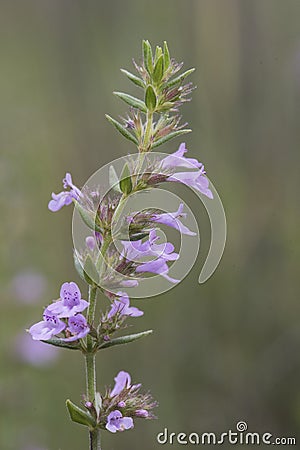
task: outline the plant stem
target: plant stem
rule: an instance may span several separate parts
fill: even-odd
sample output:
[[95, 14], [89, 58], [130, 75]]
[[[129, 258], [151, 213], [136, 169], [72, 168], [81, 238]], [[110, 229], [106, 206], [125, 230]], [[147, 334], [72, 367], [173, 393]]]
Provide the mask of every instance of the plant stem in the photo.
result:
[[89, 432], [90, 446], [90, 450], [101, 450], [100, 434], [100, 430], [96, 429], [97, 430], [90, 430]]
[[[92, 338], [89, 334], [87, 337], [87, 351], [85, 355], [86, 371], [86, 389], [87, 401], [94, 402], [96, 394], [96, 354], [93, 349], [93, 342]], [[89, 306], [87, 315], [88, 323], [91, 324], [94, 322], [97, 288], [90, 285], [89, 290]], [[101, 450], [100, 437], [100, 432], [99, 428], [94, 430], [90, 430], [89, 433], [90, 450]]]
[[147, 113], [146, 126], [145, 132], [143, 140], [143, 146], [141, 150], [142, 152], [149, 151], [151, 148], [151, 136], [153, 120], [153, 112], [148, 111]]

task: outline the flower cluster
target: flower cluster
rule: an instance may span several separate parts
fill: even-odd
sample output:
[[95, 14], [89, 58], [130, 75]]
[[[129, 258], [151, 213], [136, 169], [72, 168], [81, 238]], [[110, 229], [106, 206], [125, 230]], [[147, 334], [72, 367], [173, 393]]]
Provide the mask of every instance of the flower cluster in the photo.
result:
[[124, 371], [120, 371], [115, 378], [115, 385], [112, 389], [108, 388], [102, 399], [102, 410], [98, 421], [101, 428], [105, 428], [109, 431], [113, 433], [126, 430], [134, 427], [134, 423], [133, 419], [138, 418], [153, 419], [154, 417], [152, 409], [158, 405], [152, 398], [150, 394], [141, 394], [140, 392], [141, 384], [131, 384], [131, 379], [130, 374]]
[[70, 342], [83, 338], [89, 333], [90, 329], [85, 317], [81, 314], [88, 306], [88, 301], [81, 299], [81, 293], [76, 283], [72, 282], [66, 282], [61, 286], [60, 293], [60, 299], [49, 305], [44, 311], [43, 316], [43, 320], [31, 326], [29, 332], [34, 340], [48, 340], [55, 336], [59, 335], [64, 331], [65, 337], [59, 338], [63, 341]]
[[[106, 269], [101, 273], [102, 279], [98, 283], [112, 287], [132, 287], [137, 285], [140, 277], [151, 274], [160, 275], [172, 283], [176, 283], [180, 280], [175, 279], [169, 275], [169, 263], [178, 259], [179, 255], [174, 250], [173, 244], [169, 242], [159, 244], [159, 237], [156, 232], [156, 227], [160, 224], [166, 225], [177, 230], [183, 235], [196, 236], [195, 232], [189, 229], [182, 221], [186, 216], [182, 202], [177, 211], [168, 213], [153, 209], [130, 213], [123, 221], [123, 229], [129, 233], [127, 240], [121, 240], [123, 249], [120, 253], [114, 245], [110, 245], [106, 254]], [[140, 191], [157, 187], [164, 182], [177, 182], [191, 187], [211, 199], [213, 196], [203, 164], [196, 159], [185, 157], [187, 150], [185, 143], [182, 143], [176, 151], [142, 172], [136, 175], [135, 191]], [[87, 255], [96, 261], [104, 241], [110, 239], [110, 231], [115, 212], [122, 198], [119, 192], [112, 196], [104, 196], [95, 208], [96, 212], [94, 223], [89, 224], [94, 234], [86, 238], [86, 250], [81, 254], [76, 255], [80, 274], [83, 278], [83, 272], [80, 268], [84, 267]], [[71, 195], [85, 221], [92, 215], [91, 207], [97, 195], [93, 192], [82, 192], [72, 183], [70, 174], [66, 174], [67, 186], [71, 187]], [[69, 205], [69, 197], [63, 196], [59, 206]], [[48, 206], [52, 211], [57, 210], [52, 208], [52, 200]], [[129, 176], [134, 177], [134, 168]], [[123, 276], [118, 281], [118, 273]], [[120, 234], [122, 237], [122, 227]]]

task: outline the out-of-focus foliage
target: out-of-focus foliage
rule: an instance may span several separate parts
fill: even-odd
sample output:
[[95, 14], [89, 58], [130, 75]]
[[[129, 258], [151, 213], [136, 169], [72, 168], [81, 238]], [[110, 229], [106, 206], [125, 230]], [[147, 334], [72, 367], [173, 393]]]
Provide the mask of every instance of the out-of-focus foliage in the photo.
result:
[[[133, 332], [154, 327], [154, 336], [126, 347], [103, 351], [98, 357], [99, 387], [107, 386], [120, 369], [132, 372], [133, 381], [142, 381], [160, 402], [157, 421], [136, 423], [135, 431], [103, 436], [104, 449], [159, 448], [155, 435], [166, 427], [173, 431], [226, 431], [240, 420], [246, 420], [253, 431], [268, 431], [277, 435], [295, 435], [300, 428], [299, 351], [300, 342], [299, 267], [300, 249], [299, 226], [299, 193], [300, 3], [292, 0], [239, 1], [201, 0], [113, 0], [109, 2], [69, 0], [3, 0], [0, 5], [0, 100], [1, 275], [0, 380], [0, 449], [10, 450], [87, 448], [86, 431], [69, 422], [64, 399], [71, 398], [79, 404], [84, 387], [84, 364], [77, 353], [62, 351], [44, 358], [44, 365], [36, 365], [25, 343], [20, 357], [20, 333], [40, 318], [42, 306], [58, 296], [58, 289], [63, 280], [79, 281], [72, 264], [71, 207], [54, 214], [46, 210], [51, 191], [60, 192], [62, 178], [68, 169], [79, 186], [100, 166], [133, 150], [131, 144], [119, 136], [104, 118], [106, 112], [115, 117], [123, 113], [123, 105], [111, 95], [113, 90], [128, 89], [128, 83], [118, 68], [131, 69], [131, 57], [138, 58], [143, 37], [158, 45], [167, 39], [172, 55], [197, 69], [192, 78], [197, 87], [192, 102], [183, 108], [184, 118], [195, 131], [185, 139], [191, 156], [201, 159], [222, 198], [226, 211], [229, 230], [227, 246], [221, 265], [211, 279], [202, 286], [197, 285], [198, 274], [209, 244], [209, 226], [204, 212], [199, 210], [203, 247], [197, 265], [179, 287], [155, 299], [136, 301], [137, 306], [145, 310], [145, 315], [134, 323]], [[197, 201], [188, 191], [181, 191], [193, 209], [199, 208]], [[160, 151], [174, 151], [180, 142], [170, 141]]]

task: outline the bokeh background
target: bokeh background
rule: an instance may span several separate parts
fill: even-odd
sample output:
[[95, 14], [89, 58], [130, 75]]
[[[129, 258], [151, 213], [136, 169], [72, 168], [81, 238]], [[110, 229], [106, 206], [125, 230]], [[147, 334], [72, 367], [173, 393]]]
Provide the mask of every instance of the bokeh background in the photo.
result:
[[[1, 205], [0, 448], [4, 450], [59, 450], [87, 448], [86, 430], [69, 422], [64, 404], [67, 397], [79, 404], [84, 387], [84, 364], [80, 356], [67, 351], [33, 347], [24, 330], [39, 319], [43, 306], [58, 295], [60, 284], [66, 280], [79, 281], [72, 262], [71, 207], [52, 215], [46, 208], [51, 191], [59, 192], [64, 173], [69, 170], [80, 187], [97, 168], [135, 149], [121, 138], [104, 118], [106, 112], [117, 118], [127, 108], [111, 94], [113, 90], [136, 91], [119, 71], [120, 66], [132, 70], [131, 57], [140, 58], [141, 39], [145, 38], [158, 45], [167, 40], [173, 56], [178, 60], [184, 60], [186, 69], [195, 65], [193, 102], [183, 108], [184, 118], [194, 130], [185, 139], [191, 155], [205, 163], [209, 175], [221, 195], [228, 221], [228, 240], [222, 263], [209, 281], [199, 286], [197, 278], [208, 248], [210, 236], [208, 219], [195, 197], [186, 191], [184, 195], [199, 221], [203, 246], [197, 264], [180, 286], [157, 298], [135, 301], [146, 314], [132, 323], [134, 331], [155, 328], [154, 336], [129, 346], [102, 352], [98, 357], [99, 387], [107, 386], [120, 369], [129, 371], [136, 382], [141, 381], [159, 401], [158, 421], [139, 421], [134, 431], [103, 436], [103, 449], [157, 449], [156, 435], [166, 427], [171, 431], [226, 431], [245, 419], [251, 431], [267, 431], [279, 436], [296, 436], [300, 428], [300, 389], [299, 218], [300, 4], [298, 0], [188, 0], [112, 0], [108, 2], [92, 0], [0, 0], [0, 46], [1, 62], [0, 81]], [[167, 152], [176, 150], [179, 142], [172, 141], [160, 149]]]

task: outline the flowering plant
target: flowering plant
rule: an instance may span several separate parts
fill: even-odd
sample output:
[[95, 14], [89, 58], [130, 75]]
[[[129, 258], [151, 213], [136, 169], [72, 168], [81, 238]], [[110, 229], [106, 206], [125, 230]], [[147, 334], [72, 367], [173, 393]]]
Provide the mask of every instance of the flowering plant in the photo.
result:
[[[67, 173], [63, 181], [63, 191], [57, 194], [53, 193], [48, 208], [54, 212], [72, 203], [89, 231], [82, 249], [74, 251], [75, 266], [80, 276], [88, 286], [88, 300], [82, 299], [81, 292], [76, 282], [64, 282], [60, 288], [59, 298], [46, 307], [43, 314], [43, 320], [31, 326], [29, 332], [34, 340], [39, 340], [58, 347], [81, 351], [85, 358], [87, 387], [83, 403], [80, 407], [67, 399], [67, 405], [71, 420], [89, 428], [90, 450], [100, 449], [100, 430], [106, 430], [113, 433], [133, 428], [135, 418], [154, 419], [153, 409], [157, 404], [148, 393], [140, 393], [141, 384], [131, 384], [131, 376], [123, 370], [116, 375], [114, 388], [108, 388], [101, 395], [96, 388], [96, 375], [95, 360], [97, 352], [102, 349], [131, 342], [150, 334], [152, 330], [129, 335], [122, 335], [128, 320], [144, 315], [142, 310], [131, 305], [128, 293], [123, 290], [134, 289], [143, 282], [158, 276], [164, 279], [166, 283], [175, 284], [181, 280], [170, 275], [170, 270], [180, 258], [171, 242], [161, 242], [157, 226], [162, 225], [176, 229], [180, 234], [192, 237], [197, 234], [183, 223], [186, 217], [183, 203], [178, 204], [175, 212], [166, 212], [154, 207], [126, 212], [126, 205], [130, 198], [141, 192], [152, 192], [164, 183], [176, 182], [189, 186], [209, 199], [214, 198], [203, 164], [196, 159], [186, 157], [187, 148], [184, 143], [171, 155], [159, 154], [149, 155], [152, 150], [174, 138], [191, 131], [180, 124], [179, 108], [189, 97], [193, 86], [185, 81], [194, 69], [178, 74], [182, 66], [171, 59], [167, 45], [156, 47], [154, 55], [149, 41], [144, 41], [142, 63], [134, 63], [138, 76], [125, 70], [121, 71], [144, 92], [142, 100], [121, 92], [114, 94], [130, 106], [129, 113], [122, 123], [106, 115], [108, 121], [127, 139], [138, 147], [138, 155], [128, 157], [119, 176], [112, 164], [109, 169], [109, 191], [105, 191], [102, 186], [92, 189], [87, 186], [80, 189], [73, 184], [71, 174]], [[96, 295], [102, 293], [107, 300], [107, 308], [103, 307], [98, 323], [96, 319]]]

